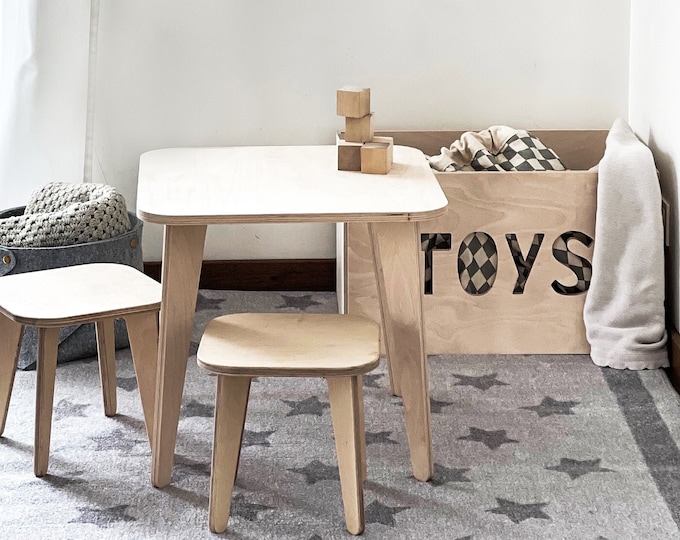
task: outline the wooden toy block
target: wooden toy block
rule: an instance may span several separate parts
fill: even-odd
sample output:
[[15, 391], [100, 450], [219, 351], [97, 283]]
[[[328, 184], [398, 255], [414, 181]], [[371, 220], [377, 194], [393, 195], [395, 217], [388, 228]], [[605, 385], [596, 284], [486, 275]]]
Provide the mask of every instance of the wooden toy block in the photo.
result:
[[337, 132], [336, 137], [337, 154], [338, 164], [338, 170], [351, 171], [361, 171], [361, 151], [362, 143], [354, 143], [345, 141], [343, 135]]
[[370, 113], [360, 118], [345, 117], [345, 140], [348, 142], [364, 143], [372, 141], [374, 135], [373, 120], [374, 113]]
[[345, 86], [337, 91], [337, 115], [354, 118], [360, 118], [365, 116], [370, 113], [370, 89], [353, 86]]
[[379, 137], [376, 139], [390, 139], [386, 141], [381, 141], [375, 140], [364, 144], [361, 148], [361, 172], [369, 174], [387, 174], [391, 169], [393, 157], [393, 141], [388, 137], [385, 138]]

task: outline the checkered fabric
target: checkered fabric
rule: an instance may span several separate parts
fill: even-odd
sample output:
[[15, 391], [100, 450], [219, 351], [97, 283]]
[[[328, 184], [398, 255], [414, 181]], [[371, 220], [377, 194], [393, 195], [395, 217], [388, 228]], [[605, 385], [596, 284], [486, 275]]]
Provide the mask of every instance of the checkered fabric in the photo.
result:
[[593, 241], [589, 236], [579, 231], [569, 231], [559, 236], [555, 241], [552, 248], [553, 255], [557, 261], [566, 266], [577, 276], [577, 283], [572, 286], [566, 286], [556, 280], [551, 285], [554, 291], [563, 295], [569, 295], [582, 293], [587, 291], [590, 285], [592, 273], [592, 266], [589, 261], [569, 251], [567, 244], [569, 240], [574, 239], [578, 240], [586, 246], [590, 246]]
[[541, 171], [552, 170], [561, 171], [566, 169], [557, 155], [537, 138], [526, 131], [519, 131], [507, 140], [497, 154], [493, 154], [485, 149], [481, 149], [476, 152], [470, 164], [475, 171]]
[[458, 274], [462, 288], [471, 295], [482, 295], [490, 290], [496, 279], [498, 264], [498, 255], [495, 242], [489, 235], [483, 232], [472, 232], [461, 242], [458, 254]]
[[534, 236], [526, 258], [524, 259], [516, 234], [510, 233], [505, 236], [517, 270], [518, 275], [515, 286], [513, 290], [513, 294], [522, 294], [524, 290], [530, 273], [545, 235], [542, 233], [536, 233]]
[[433, 257], [432, 252], [439, 250], [451, 250], [452, 244], [452, 235], [449, 233], [435, 233], [435, 234], [421, 233], [421, 248], [424, 253], [424, 294], [433, 294]]

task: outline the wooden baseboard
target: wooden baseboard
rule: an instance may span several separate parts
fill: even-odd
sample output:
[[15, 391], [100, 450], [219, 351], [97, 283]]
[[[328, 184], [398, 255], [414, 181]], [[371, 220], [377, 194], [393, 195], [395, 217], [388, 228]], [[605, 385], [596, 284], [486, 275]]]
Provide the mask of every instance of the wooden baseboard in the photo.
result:
[[[267, 291], [336, 291], [336, 259], [275, 259], [273, 260], [239, 260], [203, 261], [199, 287], [204, 289]], [[161, 262], [149, 262], [144, 264], [144, 273], [160, 282]]]

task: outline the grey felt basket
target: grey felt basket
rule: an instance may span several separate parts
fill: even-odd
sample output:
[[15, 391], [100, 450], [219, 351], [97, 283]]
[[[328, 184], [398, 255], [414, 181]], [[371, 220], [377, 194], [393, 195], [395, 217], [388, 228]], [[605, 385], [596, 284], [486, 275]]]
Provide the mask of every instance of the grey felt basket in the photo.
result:
[[[127, 232], [114, 238], [89, 243], [47, 248], [20, 248], [0, 246], [0, 276], [82, 264], [104, 262], [125, 264], [143, 271], [143, 262], [141, 244], [143, 223], [132, 213], [128, 213], [132, 228]], [[93, 323], [64, 327], [59, 334], [58, 363], [86, 358], [97, 355], [96, 335]], [[26, 326], [19, 356], [18, 367], [22, 369], [34, 369], [37, 355], [37, 329]], [[118, 319], [115, 324], [115, 334], [116, 348], [126, 348], [129, 343], [124, 321]], [[0, 219], [23, 214], [25, 206], [0, 211]]]

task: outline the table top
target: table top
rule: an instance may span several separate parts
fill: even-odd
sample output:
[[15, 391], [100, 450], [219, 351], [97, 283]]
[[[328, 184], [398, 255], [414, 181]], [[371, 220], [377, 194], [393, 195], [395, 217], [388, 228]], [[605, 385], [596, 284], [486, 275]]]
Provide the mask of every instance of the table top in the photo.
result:
[[352, 171], [337, 171], [336, 145], [320, 146], [264, 146], [177, 148], [155, 150], [143, 154], [140, 159], [136, 214], [144, 221], [170, 225], [195, 225], [229, 223], [382, 221], [412, 221], [432, 218], [445, 214], [447, 200], [421, 150], [395, 145], [392, 170], [386, 175], [365, 174]]

